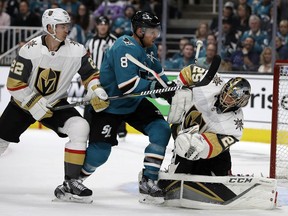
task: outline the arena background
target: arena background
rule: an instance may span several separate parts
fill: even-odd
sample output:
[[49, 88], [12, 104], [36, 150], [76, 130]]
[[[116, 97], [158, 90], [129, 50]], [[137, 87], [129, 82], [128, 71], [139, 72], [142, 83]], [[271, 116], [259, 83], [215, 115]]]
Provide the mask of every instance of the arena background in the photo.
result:
[[[226, 73], [221, 73], [224, 79], [227, 80], [231, 78], [236, 76], [240, 76], [248, 79], [251, 84], [252, 88], [252, 95], [250, 100], [248, 104], [244, 109], [244, 131], [242, 139], [244, 141], [248, 141], [270, 143], [272, 103], [273, 77], [272, 75], [253, 74], [242, 74], [228, 73], [224, 72]], [[6, 88], [6, 81], [9, 71], [9, 67], [0, 67], [0, 114], [3, 112], [7, 104], [10, 99], [10, 95]], [[70, 102], [81, 101], [84, 93], [84, 87], [80, 83], [78, 76], [75, 76], [72, 82], [68, 93]], [[167, 115], [169, 108], [168, 104], [165, 100], [161, 99], [150, 99], [161, 111], [165, 115]], [[166, 71], [165, 73], [167, 74], [170, 80], [175, 79], [178, 73], [174, 71]], [[132, 128], [128, 125], [127, 127], [129, 133], [137, 133], [137, 131]], [[38, 128], [42, 128], [42, 125], [37, 122], [30, 127]], [[83, 107], [76, 108], [83, 114]]]

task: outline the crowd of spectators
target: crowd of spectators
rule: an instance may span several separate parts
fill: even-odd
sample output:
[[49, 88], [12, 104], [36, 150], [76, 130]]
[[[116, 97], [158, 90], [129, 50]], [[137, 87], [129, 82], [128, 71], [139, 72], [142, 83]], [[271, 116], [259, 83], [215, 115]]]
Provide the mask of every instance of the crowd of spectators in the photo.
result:
[[[224, 4], [223, 13], [220, 43], [221, 50], [219, 52], [221, 56], [223, 68], [229, 71], [245, 71], [254, 72], [258, 71], [264, 73], [272, 72], [271, 64], [272, 58], [272, 32], [273, 18], [272, 14], [273, 10], [273, 1], [269, 0], [260, 0], [256, 1], [242, 0], [237, 1], [228, 1]], [[209, 30], [206, 22], [200, 22], [193, 38], [185, 38], [195, 45], [197, 40], [202, 40], [204, 45], [200, 51], [199, 58], [202, 59], [208, 58], [206, 51], [209, 44], [213, 44], [217, 46], [217, 41], [219, 32], [218, 25], [218, 17], [217, 17], [211, 21]], [[288, 22], [287, 17], [278, 14], [277, 27], [277, 35], [275, 43], [276, 59], [284, 60], [288, 60], [287, 56], [288, 42], [287, 44], [288, 30]], [[166, 68], [179, 69], [174, 67], [173, 66], [176, 58], [172, 57], [166, 61], [165, 66]], [[282, 6], [284, 6], [288, 2], [277, 1], [277, 11], [279, 12]], [[179, 49], [178, 58], [184, 58], [179, 55], [182, 49]], [[183, 38], [178, 42], [183, 45]]]
[[[193, 38], [186, 38], [186, 43], [191, 43], [195, 46], [197, 40], [201, 40], [204, 45], [200, 51], [198, 64], [206, 67], [210, 66], [207, 63], [213, 52], [217, 47], [217, 40], [221, 43], [219, 53], [222, 59], [223, 70], [230, 71], [241, 71], [267, 73], [272, 73], [272, 54], [273, 50], [272, 45], [273, 7], [273, 3], [277, 2], [278, 21], [276, 22], [277, 26], [277, 33], [274, 50], [276, 50], [276, 60], [288, 60], [287, 55], [288, 44], [287, 40], [288, 34], [288, 21], [285, 13], [281, 13], [281, 8], [288, 5], [288, 3], [284, 1], [260, 0], [239, 0], [237, 1], [226, 1], [223, 8], [222, 27], [220, 32], [218, 28], [218, 17], [211, 20], [209, 28], [207, 23], [200, 22]], [[171, 57], [166, 61], [164, 66], [167, 68], [177, 69], [178, 65], [173, 63], [184, 57], [182, 48], [179, 48], [178, 59]], [[178, 43], [183, 45], [183, 38]], [[219, 38], [219, 31], [221, 34]]]
[[[49, 8], [55, 8], [59, 7], [64, 9], [70, 14], [72, 23], [69, 37], [78, 42], [83, 44], [95, 34], [96, 28], [95, 20], [100, 16], [104, 15], [108, 17], [111, 23], [111, 30], [113, 34], [118, 37], [124, 34], [131, 34], [131, 24], [130, 20], [131, 18], [137, 10], [143, 10], [151, 12], [161, 17], [162, 7], [162, 1], [152, 0], [148, 1], [142, 0], [110, 0], [106, 1], [100, 0], [91, 0], [93, 1], [85, 0], [0, 0], [0, 26], [6, 26], [41, 27], [41, 18], [44, 11]], [[9, 37], [7, 31], [1, 29], [0, 36], [2, 41], [6, 41], [1, 38]], [[20, 34], [16, 41], [22, 44], [26, 38], [23, 38], [24, 34]], [[1, 49], [0, 54], [12, 47], [6, 47], [5, 50]], [[175, 15], [177, 10], [173, 10]]]
[[[276, 59], [288, 59], [288, 19], [285, 14], [281, 12], [286, 5], [285, 1], [259, 0], [239, 0], [237, 1], [224, 1], [221, 35], [221, 50], [218, 50], [222, 58], [222, 65], [226, 70], [235, 71], [258, 71], [262, 73], [272, 72], [271, 64], [272, 58], [271, 59], [272, 48], [273, 2], [277, 2], [278, 6], [277, 35], [275, 43]], [[105, 15], [110, 19], [111, 33], [118, 37], [124, 34], [131, 34], [131, 26], [130, 19], [137, 10], [144, 10], [149, 11], [162, 18], [162, 1], [152, 0], [148, 1], [140, 0], [110, 0], [107, 2], [99, 0], [90, 1], [85, 0], [0, 0], [0, 26], [41, 26], [41, 17], [43, 12], [48, 8], [60, 7], [69, 12], [72, 22], [70, 38], [84, 44], [94, 35], [96, 30], [95, 23], [97, 17]], [[164, 68], [169, 69], [179, 69], [195, 62], [195, 45], [197, 40], [202, 40], [204, 45], [200, 51], [198, 64], [202, 64], [208, 68], [212, 54], [217, 53], [217, 41], [219, 32], [218, 25], [218, 16], [210, 22], [200, 22], [193, 38], [181, 38], [179, 41], [179, 50], [173, 55], [168, 55], [163, 64]], [[169, 18], [178, 18], [182, 15], [173, 5], [169, 5]], [[159, 46], [162, 50], [161, 37], [158, 42]], [[19, 42], [23, 42], [25, 38], [19, 38]], [[4, 33], [2, 29], [0, 36], [3, 37]]]

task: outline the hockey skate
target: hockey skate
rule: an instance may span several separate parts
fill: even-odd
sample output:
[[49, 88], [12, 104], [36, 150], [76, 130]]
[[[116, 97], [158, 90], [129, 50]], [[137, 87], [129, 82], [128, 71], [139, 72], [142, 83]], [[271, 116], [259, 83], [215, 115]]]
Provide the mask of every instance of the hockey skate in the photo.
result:
[[154, 181], [150, 179], [143, 175], [139, 183], [139, 189], [140, 197], [139, 201], [140, 203], [153, 204], [160, 204], [164, 203], [164, 194], [157, 184], [157, 181]]
[[93, 202], [92, 197], [92, 191], [82, 184], [82, 181], [80, 180], [70, 179], [72, 180], [65, 180], [62, 185], [60, 185], [55, 189], [54, 194], [58, 199], [54, 199], [54, 201], [59, 201], [59, 200], [63, 201], [72, 202], [87, 203], [91, 203]]

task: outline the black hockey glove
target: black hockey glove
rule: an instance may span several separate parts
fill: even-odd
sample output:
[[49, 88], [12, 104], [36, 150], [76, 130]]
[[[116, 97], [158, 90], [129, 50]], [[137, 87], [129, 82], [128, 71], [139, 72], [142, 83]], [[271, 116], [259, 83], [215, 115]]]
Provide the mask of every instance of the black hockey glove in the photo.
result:
[[[151, 95], [152, 98], [156, 98], [160, 97], [165, 99], [169, 104], [171, 104], [172, 98], [175, 94], [175, 92], [173, 91], [170, 92], [158, 93]], [[163, 89], [164, 87], [157, 81], [152, 81], [150, 85], [150, 90]], [[175, 82], [171, 81], [170, 81], [166, 83], [168, 87], [173, 87], [177, 85]]]

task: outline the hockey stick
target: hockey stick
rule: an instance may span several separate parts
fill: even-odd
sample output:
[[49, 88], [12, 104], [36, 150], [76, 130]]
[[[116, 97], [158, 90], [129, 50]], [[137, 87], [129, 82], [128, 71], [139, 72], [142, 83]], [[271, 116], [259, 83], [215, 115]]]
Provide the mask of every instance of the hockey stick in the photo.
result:
[[168, 87], [164, 81], [162, 80], [158, 73], [157, 73], [153, 70], [150, 68], [149, 68], [135, 58], [131, 55], [127, 53], [126, 52], [125, 57], [136, 65], [142, 68], [143, 69], [144, 69], [152, 74], [163, 87], [166, 88]]
[[[144, 91], [138, 93], [134, 93], [125, 95], [114, 96], [108, 97], [108, 100], [112, 100], [130, 98], [142, 96], [145, 96], [153, 94], [157, 94], [161, 93], [177, 91], [177, 90], [185, 88], [189, 88], [191, 87], [181, 86], [175, 86], [173, 87], [169, 87], [161, 89], [150, 90]], [[74, 106], [89, 105], [90, 103], [90, 101], [79, 101], [81, 102], [77, 102], [65, 105], [53, 107], [49, 106], [47, 106], [51, 111], [55, 111], [64, 109], [71, 108], [76, 107]], [[192, 88], [194, 87], [193, 85]]]
[[[188, 87], [186, 86], [179, 86], [169, 87], [161, 89], [143, 91], [138, 93], [126, 94], [127, 95], [113, 96], [107, 98], [110, 100], [122, 99], [129, 98], [151, 95], [152, 94], [157, 94], [161, 93], [177, 91], [178, 90], [187, 88], [192, 89], [190, 88], [205, 86], [209, 84], [218, 70], [221, 60], [220, 56], [216, 55], [213, 60], [209, 69], [203, 79], [194, 85]], [[70, 108], [72, 108], [76, 106], [86, 105], [90, 104], [90, 101], [79, 101], [81, 102], [77, 102], [61, 106], [54, 107], [48, 106], [46, 107], [50, 109], [52, 110], [50, 111], [55, 111]]]

